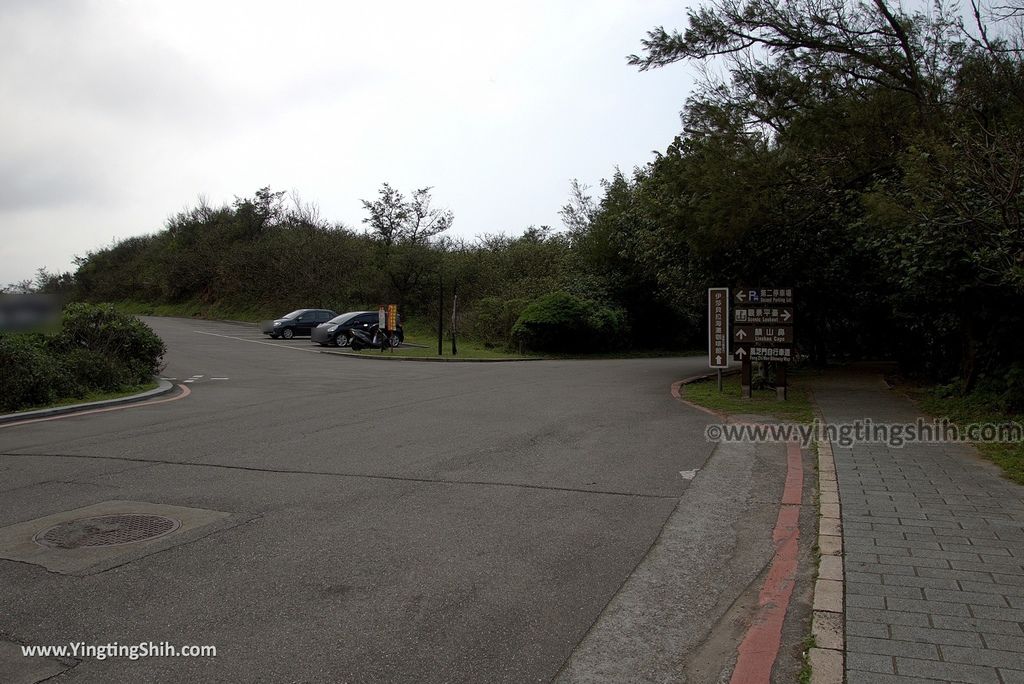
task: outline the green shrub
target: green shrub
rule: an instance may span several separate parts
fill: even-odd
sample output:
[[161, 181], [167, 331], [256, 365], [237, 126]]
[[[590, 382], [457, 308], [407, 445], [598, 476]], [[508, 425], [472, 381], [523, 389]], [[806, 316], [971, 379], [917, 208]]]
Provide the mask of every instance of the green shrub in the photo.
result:
[[0, 410], [6, 412], [30, 406], [50, 403], [72, 388], [66, 380], [59, 362], [48, 353], [40, 335], [5, 334], [0, 336]]
[[605, 306], [562, 292], [554, 292], [536, 299], [525, 308], [513, 327], [513, 339], [527, 349], [534, 351], [561, 352], [585, 352], [611, 349], [621, 346], [625, 341], [628, 333], [625, 311]]
[[144, 323], [132, 316], [119, 312], [114, 306], [73, 303], [64, 308], [61, 332], [51, 340], [51, 347], [59, 350], [79, 372], [92, 379], [88, 386], [114, 388], [125, 384], [135, 384], [147, 381], [160, 370], [162, 357], [166, 351], [163, 341]]

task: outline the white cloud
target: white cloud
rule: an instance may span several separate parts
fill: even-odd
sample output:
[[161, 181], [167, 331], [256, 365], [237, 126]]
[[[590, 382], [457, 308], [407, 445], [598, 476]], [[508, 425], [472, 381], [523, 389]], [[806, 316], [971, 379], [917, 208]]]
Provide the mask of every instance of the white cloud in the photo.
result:
[[324, 216], [356, 227], [362, 217], [359, 199], [373, 196], [382, 181], [404, 189], [434, 185], [436, 201], [453, 209], [459, 234], [521, 230], [531, 224], [554, 224], [573, 176], [591, 182], [649, 159], [651, 149], [663, 149], [678, 130], [678, 112], [689, 90], [689, 69], [675, 68], [642, 74], [625, 64], [625, 54], [637, 51], [645, 30], [657, 25], [681, 26], [686, 5], [660, 0], [647, 2], [383, 3], [85, 2], [7, 2], [0, 9], [0, 96], [7, 105], [0, 110], [0, 239], [0, 284], [29, 276], [39, 266], [68, 269], [72, 256], [109, 243], [112, 238], [157, 231], [168, 214], [202, 194], [219, 203], [266, 185], [299, 192], [320, 204]]

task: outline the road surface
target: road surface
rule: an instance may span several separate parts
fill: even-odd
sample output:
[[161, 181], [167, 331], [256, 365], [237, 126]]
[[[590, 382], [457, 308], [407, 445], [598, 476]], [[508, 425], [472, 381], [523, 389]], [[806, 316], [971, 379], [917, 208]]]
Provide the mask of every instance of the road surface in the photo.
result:
[[[521, 682], [586, 677], [593, 654], [567, 665], [627, 580], [640, 568], [671, 516], [695, 492], [713, 449], [702, 437], [710, 417], [671, 398], [670, 383], [705, 369], [703, 357], [514, 363], [432, 363], [365, 361], [320, 353], [308, 340], [272, 341], [247, 326], [177, 319], [147, 318], [169, 347], [164, 375], [192, 391], [181, 400], [0, 429], [0, 528], [104, 501], [128, 500], [225, 512], [230, 522], [77, 574], [61, 574], [27, 562], [0, 560], [0, 641], [30, 644], [163, 642], [217, 646], [216, 658], [75, 659], [52, 681], [336, 681]], [[681, 535], [719, 534], [713, 555], [701, 559], [695, 545], [673, 564], [686, 577], [676, 594], [700, 605], [679, 620], [678, 651], [666, 655], [666, 666], [642, 675], [661, 681], [698, 680], [685, 670], [733, 604], [750, 588], [770, 558], [771, 529], [786, 469], [782, 451], [761, 453], [752, 467], [726, 468], [706, 485], [739, 492], [734, 506], [697, 506]], [[736, 624], [717, 657], [729, 661]]]

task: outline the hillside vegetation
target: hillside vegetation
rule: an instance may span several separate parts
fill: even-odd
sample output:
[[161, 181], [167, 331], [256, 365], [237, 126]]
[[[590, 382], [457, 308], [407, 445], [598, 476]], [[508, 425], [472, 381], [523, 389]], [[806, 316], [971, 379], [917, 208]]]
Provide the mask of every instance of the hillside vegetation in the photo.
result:
[[[910, 371], [956, 383], [962, 392], [1020, 377], [1024, 331], [1024, 238], [1021, 222], [1021, 174], [1024, 158], [1024, 74], [1021, 63], [1020, 10], [1007, 7], [990, 13], [981, 7], [966, 25], [959, 12], [939, 6], [913, 12], [885, 2], [716, 0], [691, 11], [681, 30], [654, 28], [630, 61], [643, 71], [679, 62], [708, 63], [724, 78], [705, 82], [684, 103], [681, 131], [651, 163], [627, 172], [616, 170], [594, 191], [576, 183], [562, 214], [567, 230], [531, 227], [518, 237], [490, 236], [467, 242], [447, 237], [453, 215], [431, 207], [429, 189], [405, 196], [385, 184], [377, 198], [366, 201], [365, 231], [325, 221], [312, 209], [265, 188], [222, 208], [200, 205], [173, 216], [159, 233], [133, 238], [81, 257], [76, 274], [43, 277], [42, 287], [67, 288], [84, 301], [193, 302], [278, 312], [301, 305], [346, 308], [397, 300], [407, 315], [435, 321], [438, 280], [457, 287], [465, 332], [493, 344], [514, 343], [514, 331], [531, 344], [547, 345], [553, 329], [569, 328], [592, 349], [611, 346], [679, 348], [703, 346], [705, 289], [710, 286], [783, 286], [797, 289], [797, 344], [814, 362], [853, 357], [892, 357]], [[542, 318], [519, 321], [524, 310]]]

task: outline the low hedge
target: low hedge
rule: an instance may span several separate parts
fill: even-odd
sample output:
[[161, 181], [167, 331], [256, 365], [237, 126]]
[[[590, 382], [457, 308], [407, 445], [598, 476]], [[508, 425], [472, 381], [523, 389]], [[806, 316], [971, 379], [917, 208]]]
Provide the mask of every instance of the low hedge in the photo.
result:
[[160, 371], [162, 358], [166, 350], [163, 341], [146, 325], [134, 317], [118, 312], [110, 305], [71, 304], [64, 309], [60, 331], [51, 335], [36, 333], [0, 334], [0, 411], [15, 411], [52, 403], [64, 399], [81, 397], [92, 392], [114, 392], [149, 381]]

